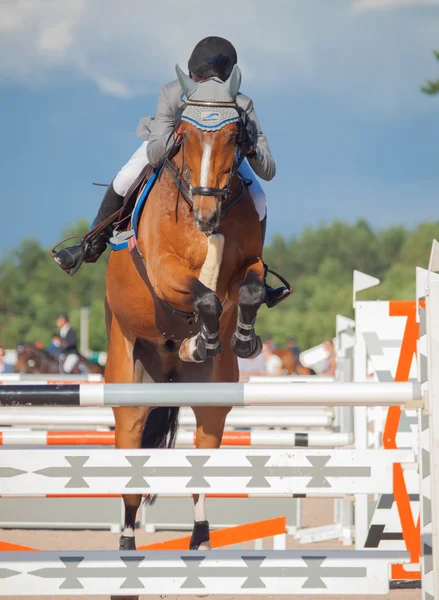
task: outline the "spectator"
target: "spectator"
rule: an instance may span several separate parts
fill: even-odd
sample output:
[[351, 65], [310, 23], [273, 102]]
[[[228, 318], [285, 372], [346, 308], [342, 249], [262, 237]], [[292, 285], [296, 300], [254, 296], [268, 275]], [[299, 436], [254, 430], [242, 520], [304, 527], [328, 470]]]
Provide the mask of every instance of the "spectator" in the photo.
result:
[[56, 325], [59, 329], [59, 334], [61, 341], [61, 348], [65, 358], [63, 365], [63, 368], [66, 373], [71, 373], [79, 359], [77, 344], [78, 343], [76, 331], [70, 326], [68, 315], [65, 313], [61, 313], [56, 320]]
[[323, 344], [328, 354], [327, 364], [322, 374], [326, 376], [335, 377], [336, 371], [336, 358], [334, 344], [332, 340], [328, 339], [323, 342]]
[[5, 359], [6, 351], [4, 346], [0, 345], [0, 373], [4, 373], [5, 374], [10, 373], [14, 373], [14, 371], [13, 366], [3, 360]]
[[54, 333], [52, 337], [52, 340], [47, 349], [49, 353], [58, 358], [63, 351], [62, 345], [62, 341], [60, 335], [56, 333]]
[[302, 351], [300, 347], [298, 346], [296, 342], [296, 338], [293, 336], [288, 339], [288, 341], [287, 346], [290, 350], [299, 363], [300, 365], [300, 355]]
[[238, 357], [238, 363], [240, 378], [245, 378], [265, 375], [265, 360], [262, 352], [259, 356], [253, 359], [243, 359]]
[[263, 342], [263, 349], [262, 353], [264, 357], [265, 361], [265, 369], [266, 375], [271, 376], [281, 376], [283, 373], [283, 363], [280, 357], [274, 353], [271, 338], [268, 339]]

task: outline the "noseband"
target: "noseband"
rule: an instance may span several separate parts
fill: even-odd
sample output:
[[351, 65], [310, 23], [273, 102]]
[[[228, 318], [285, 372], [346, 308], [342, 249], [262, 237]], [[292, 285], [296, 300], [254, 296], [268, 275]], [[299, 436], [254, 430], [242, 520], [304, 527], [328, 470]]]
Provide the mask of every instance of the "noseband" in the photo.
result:
[[[165, 158], [163, 166], [168, 172], [191, 210], [193, 210], [193, 196], [215, 197], [217, 205], [217, 209], [221, 211], [221, 217], [225, 214], [241, 200], [244, 194], [244, 186], [241, 180], [240, 190], [237, 195], [231, 199], [232, 193], [231, 187], [233, 179], [246, 155], [245, 149], [248, 148], [248, 136], [246, 126], [247, 115], [244, 111], [240, 110], [236, 103], [197, 102], [189, 101], [185, 103], [194, 106], [216, 108], [224, 107], [233, 108], [237, 110], [239, 116], [238, 125], [238, 133], [233, 162], [226, 184], [223, 188], [205, 187], [194, 187], [190, 184], [189, 177], [189, 169], [185, 161], [183, 139], [181, 135], [177, 136], [174, 146]], [[181, 169], [177, 168], [171, 161], [180, 149], [182, 153], [182, 165]], [[175, 129], [174, 133], [177, 132], [181, 125], [181, 119]]]

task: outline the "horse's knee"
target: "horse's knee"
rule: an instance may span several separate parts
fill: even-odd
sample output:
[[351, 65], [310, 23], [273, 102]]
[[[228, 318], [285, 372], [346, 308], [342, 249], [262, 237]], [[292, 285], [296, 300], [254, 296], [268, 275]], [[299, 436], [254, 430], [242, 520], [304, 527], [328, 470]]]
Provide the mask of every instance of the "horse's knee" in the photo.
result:
[[216, 293], [211, 290], [206, 289], [206, 291], [199, 296], [194, 302], [194, 309], [202, 318], [207, 319], [220, 319], [223, 309], [220, 301]]
[[265, 301], [265, 290], [264, 283], [257, 277], [255, 276], [247, 280], [240, 286], [238, 297], [239, 306], [242, 308], [258, 308]]

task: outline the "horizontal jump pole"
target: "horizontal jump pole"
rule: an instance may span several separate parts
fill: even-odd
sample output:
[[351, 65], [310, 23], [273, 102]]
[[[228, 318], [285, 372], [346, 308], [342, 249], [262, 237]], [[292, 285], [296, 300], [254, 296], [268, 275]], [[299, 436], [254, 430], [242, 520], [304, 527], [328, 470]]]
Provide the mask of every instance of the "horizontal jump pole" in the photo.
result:
[[402, 551], [327, 551], [321, 550], [275, 550], [271, 551], [231, 550], [196, 551], [142, 551], [120, 552], [102, 551], [2, 552], [2, 563], [0, 595], [13, 597], [35, 595], [48, 596], [85, 595], [199, 595], [304, 595], [385, 595], [389, 589], [389, 564], [409, 563], [409, 553]]
[[[299, 499], [310, 498], [327, 498], [328, 494], [275, 494], [269, 493], [255, 494], [205, 494], [206, 498], [240, 499], [257, 498], [283, 498]], [[122, 498], [122, 494], [36, 494], [30, 497], [59, 498], [57, 499], [68, 498]], [[180, 498], [191, 497], [192, 493], [183, 494], [160, 494], [160, 498]], [[29, 497], [28, 494], [8, 494], [2, 498], [18, 498]], [[331, 498], [342, 498], [348, 500], [351, 496], [341, 493], [339, 494], [331, 493]], [[147, 494], [143, 494], [143, 497], [147, 498]], [[0, 515], [0, 528], [2, 523]], [[3, 497], [0, 494], [0, 499]]]
[[[85, 382], [92, 383], [103, 382], [104, 380], [102, 376], [98, 374], [82, 375], [60, 374], [17, 374], [0, 374], [0, 385], [7, 384], [17, 384], [21, 383], [32, 384], [60, 384]], [[295, 384], [300, 383], [329, 383], [335, 381], [334, 377], [318, 376], [249, 376], [240, 376], [240, 383], [291, 383]]]
[[421, 386], [415, 382], [390, 382], [386, 383], [331, 383], [327, 385], [308, 383], [301, 385], [292, 385], [288, 383], [265, 384], [215, 383], [138, 384], [54, 385], [5, 385], [0, 387], [0, 406], [83, 406], [88, 407], [109, 406], [236, 406], [400, 406], [421, 400]]
[[[82, 427], [114, 427], [115, 423], [112, 409], [104, 407], [95, 408], [67, 407], [42, 407], [38, 410], [27, 406], [5, 407], [0, 411], [0, 426], [42, 427], [45, 429], [49, 427], [63, 428]], [[333, 413], [323, 408], [309, 407], [238, 407], [229, 413], [226, 420], [226, 427], [328, 427], [332, 425], [333, 419]], [[182, 427], [195, 427], [195, 417], [190, 407], [183, 407], [180, 412], [179, 423]]]
[[1, 453], [0, 474], [0, 496], [27, 496], [53, 494], [163, 494], [174, 495], [192, 493], [229, 494], [270, 493], [284, 495], [315, 493], [319, 495], [393, 493], [393, 468], [395, 463], [412, 463], [406, 467], [415, 467], [413, 451], [405, 450], [325, 450], [220, 449], [132, 450], [98, 449], [78, 450], [45, 448], [31, 451], [3, 449]]
[[[233, 545], [270, 537], [278, 536], [286, 534], [286, 518], [282, 516], [269, 519], [216, 530], [210, 532], [211, 549]], [[138, 547], [137, 550], [188, 550], [190, 542], [191, 536], [187, 536]]]
[[37, 373], [33, 374], [19, 373], [2, 373], [0, 376], [0, 385], [11, 383], [30, 383], [37, 384], [35, 383], [43, 384], [47, 381], [51, 383], [54, 382], [63, 383], [67, 380], [75, 383], [84, 382], [94, 383], [97, 382], [103, 382], [103, 376], [100, 374], [48, 374], [41, 374]]
[[[302, 432], [263, 430], [253, 430], [249, 431], [226, 431], [223, 436], [221, 446], [296, 447], [333, 447], [346, 446], [353, 443], [353, 434], [334, 432]], [[0, 431], [0, 446], [70, 446], [74, 445], [87, 446], [115, 446], [115, 431], [23, 431], [11, 429]], [[189, 431], [179, 431], [176, 442], [177, 446], [195, 446], [196, 433]]]
[[[218, 529], [210, 532], [210, 540], [212, 549], [233, 545], [270, 537], [278, 536], [286, 534], [286, 518], [283, 516], [249, 523], [236, 526]], [[191, 536], [184, 536], [138, 547], [137, 551], [162, 550], [189, 550]], [[40, 549], [0, 541], [0, 552], [23, 551], [40, 551]]]

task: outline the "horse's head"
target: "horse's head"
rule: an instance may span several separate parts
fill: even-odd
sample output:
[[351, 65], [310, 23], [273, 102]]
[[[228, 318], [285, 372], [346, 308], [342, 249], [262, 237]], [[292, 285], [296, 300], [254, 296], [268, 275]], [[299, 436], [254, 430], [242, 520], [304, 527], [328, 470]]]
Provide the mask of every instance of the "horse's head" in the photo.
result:
[[235, 66], [229, 79], [225, 83], [215, 77], [197, 84], [177, 67], [177, 73], [183, 92], [185, 106], [181, 116], [182, 150], [182, 169], [181, 176], [193, 207], [193, 214], [198, 227], [203, 233], [211, 234], [219, 227], [222, 205], [230, 198], [237, 169], [242, 159], [247, 134], [236, 101], [241, 79], [239, 68]]
[[58, 360], [51, 356], [50, 353], [43, 349], [38, 348], [32, 344], [28, 343], [20, 343], [17, 347], [17, 358], [15, 368], [16, 372], [29, 374], [38, 373], [54, 373], [58, 372]]
[[31, 344], [23, 343], [19, 343], [16, 349], [17, 355], [15, 370], [20, 373], [36, 373], [40, 362], [37, 355], [37, 349]]

